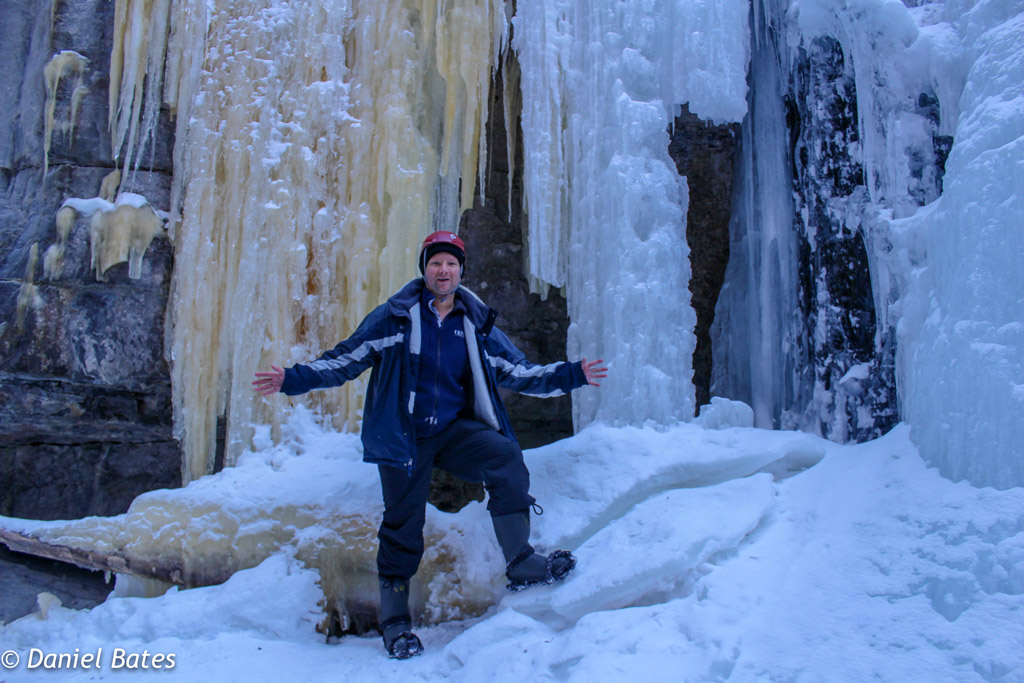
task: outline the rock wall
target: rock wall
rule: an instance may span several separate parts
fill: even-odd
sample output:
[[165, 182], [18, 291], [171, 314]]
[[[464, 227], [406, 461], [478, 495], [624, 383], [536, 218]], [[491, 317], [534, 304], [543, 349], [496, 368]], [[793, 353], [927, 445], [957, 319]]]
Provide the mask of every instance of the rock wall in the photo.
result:
[[894, 331], [878, 329], [864, 231], [856, 224], [868, 195], [863, 165], [852, 151], [859, 147], [856, 83], [851, 68], [838, 40], [821, 36], [799, 51], [800, 58], [791, 77], [791, 94], [787, 99], [787, 124], [791, 132], [796, 204], [796, 231], [799, 239], [801, 308], [804, 315], [814, 386], [804, 425], [836, 441], [864, 441], [885, 434], [898, 420], [894, 363]]
[[[54, 217], [66, 197], [97, 197], [103, 178], [115, 168], [107, 125], [107, 103], [113, 4], [105, 0], [73, 0], [51, 4], [0, 1], [0, 18], [10, 39], [0, 43], [0, 88], [5, 104], [0, 114], [0, 451], [0, 514], [30, 518], [51, 519], [122, 513], [134, 497], [145, 490], [179, 485], [181, 453], [171, 434], [170, 384], [163, 349], [163, 322], [173, 259], [168, 242], [160, 236], [149, 245], [139, 279], [129, 279], [127, 262], [112, 266], [98, 282], [91, 264], [89, 218], [80, 216], [70, 229], [60, 272], [44, 273], [45, 251], [59, 241]], [[128, 177], [124, 189], [144, 195], [157, 209], [168, 209], [173, 133], [165, 117], [156, 145], [144, 156], [144, 169]], [[75, 78], [62, 78], [54, 92], [53, 127], [47, 174], [43, 178], [47, 95], [43, 71], [53, 55], [71, 49], [87, 59], [80, 84], [88, 90], [74, 108]]]

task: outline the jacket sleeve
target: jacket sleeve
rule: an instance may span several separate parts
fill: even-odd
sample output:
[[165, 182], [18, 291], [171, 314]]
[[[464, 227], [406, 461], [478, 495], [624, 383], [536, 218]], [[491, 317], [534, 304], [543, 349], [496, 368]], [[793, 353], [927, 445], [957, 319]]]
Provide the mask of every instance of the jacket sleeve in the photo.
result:
[[387, 316], [382, 305], [369, 314], [350, 337], [341, 342], [309, 364], [298, 364], [286, 370], [281, 392], [290, 395], [302, 394], [315, 389], [322, 389], [340, 386], [345, 382], [355, 378], [378, 361], [384, 348], [403, 342], [403, 333], [389, 328]]
[[493, 367], [499, 385], [522, 394], [543, 398], [560, 396], [588, 383], [582, 368], [581, 362], [570, 362], [562, 361], [544, 365], [530, 363], [501, 330], [493, 327], [484, 345], [486, 361]]

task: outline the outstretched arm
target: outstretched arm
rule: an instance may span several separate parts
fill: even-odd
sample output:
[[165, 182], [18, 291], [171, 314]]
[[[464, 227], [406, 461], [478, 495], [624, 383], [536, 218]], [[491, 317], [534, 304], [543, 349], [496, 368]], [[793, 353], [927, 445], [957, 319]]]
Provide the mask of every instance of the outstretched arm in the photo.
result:
[[286, 369], [271, 365], [271, 372], [255, 372], [254, 390], [264, 396], [280, 392], [290, 395], [297, 395], [316, 389], [324, 389], [339, 386], [356, 377], [377, 362], [383, 350], [403, 342], [403, 333], [389, 327], [385, 304], [373, 310], [360, 324], [350, 337], [341, 342], [314, 361], [304, 364], [297, 364]]
[[494, 369], [498, 384], [505, 388], [528, 395], [543, 398], [562, 395], [580, 387], [588, 385], [599, 386], [597, 380], [607, 377], [607, 368], [603, 366], [603, 360], [589, 362], [585, 360], [574, 362], [561, 361], [545, 365], [536, 365], [529, 362], [500, 329], [494, 328], [485, 343], [485, 351], [486, 359]]

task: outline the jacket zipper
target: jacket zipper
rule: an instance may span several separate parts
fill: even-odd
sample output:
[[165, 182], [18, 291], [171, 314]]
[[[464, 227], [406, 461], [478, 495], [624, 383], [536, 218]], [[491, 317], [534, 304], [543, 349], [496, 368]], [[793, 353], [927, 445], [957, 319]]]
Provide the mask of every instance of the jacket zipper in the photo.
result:
[[443, 326], [443, 320], [438, 317], [437, 351], [436, 356], [436, 361], [437, 365], [435, 373], [435, 390], [434, 394], [435, 400], [433, 408], [431, 428], [430, 434], [433, 436], [437, 426], [437, 410], [439, 399], [439, 377], [441, 365], [441, 341]]

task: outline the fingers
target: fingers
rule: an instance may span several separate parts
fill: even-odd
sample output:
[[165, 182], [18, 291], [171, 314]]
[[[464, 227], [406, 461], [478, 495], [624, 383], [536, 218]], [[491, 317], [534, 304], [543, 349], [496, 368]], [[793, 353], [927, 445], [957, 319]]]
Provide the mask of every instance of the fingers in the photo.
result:
[[273, 393], [279, 391], [281, 386], [281, 382], [276, 381], [273, 379], [265, 379], [253, 382], [254, 389], [261, 393]]
[[279, 376], [283, 378], [284, 374], [284, 370], [282, 368], [272, 365], [271, 364], [272, 372], [256, 372], [255, 375], [257, 377], [275, 377]]

